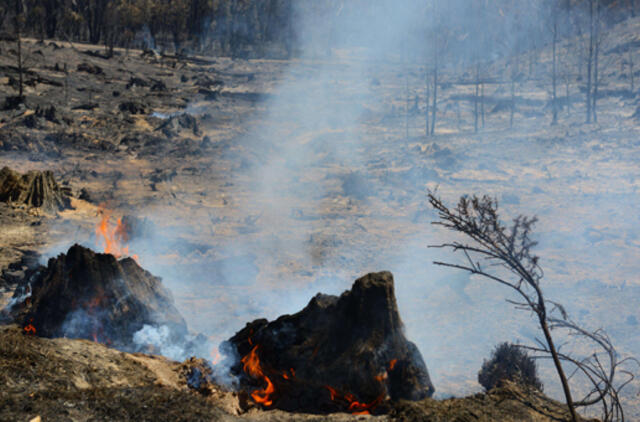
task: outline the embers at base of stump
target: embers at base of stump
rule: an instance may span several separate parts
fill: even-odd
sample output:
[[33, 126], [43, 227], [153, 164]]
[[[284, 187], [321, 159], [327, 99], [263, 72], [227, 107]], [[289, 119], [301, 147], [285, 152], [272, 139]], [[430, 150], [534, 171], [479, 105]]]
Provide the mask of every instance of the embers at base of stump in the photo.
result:
[[344, 411], [355, 413], [384, 413], [386, 400], [417, 400], [431, 396], [435, 390], [430, 380], [427, 368], [417, 347], [405, 338], [395, 299], [393, 277], [390, 272], [370, 273], [355, 281], [351, 290], [343, 293], [340, 297], [320, 294], [316, 295], [302, 311], [292, 315], [285, 315], [272, 322], [262, 319], [250, 323], [220, 347], [227, 356], [235, 355], [241, 358], [231, 370], [239, 377], [242, 387], [249, 391], [254, 401], [266, 408], [276, 408], [289, 411], [321, 413]]

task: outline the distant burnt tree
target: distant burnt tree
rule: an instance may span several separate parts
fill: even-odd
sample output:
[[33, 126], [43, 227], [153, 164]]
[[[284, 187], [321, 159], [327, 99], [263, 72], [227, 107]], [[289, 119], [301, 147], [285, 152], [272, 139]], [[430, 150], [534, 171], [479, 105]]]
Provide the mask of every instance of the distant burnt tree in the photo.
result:
[[[324, 35], [329, 50], [334, 43], [349, 42], [349, 32], [362, 24], [357, 20], [376, 21], [364, 17], [373, 16], [379, 19], [387, 17], [385, 10], [398, 7], [392, 1], [349, 0], [153, 0], [18, 0], [27, 18], [22, 28], [23, 35], [65, 39], [125, 47], [135, 38], [132, 34], [148, 32], [152, 40], [141, 36], [138, 47], [183, 48], [234, 55], [239, 53], [257, 56], [271, 55], [275, 51], [289, 55], [294, 52], [298, 35], [307, 36], [316, 29], [308, 26], [305, 17], [321, 23], [328, 32]], [[592, 35], [593, 91], [597, 85], [596, 68], [598, 40], [605, 32], [598, 27], [636, 14], [636, 0], [617, 2], [611, 0], [565, 1], [537, 0], [526, 7], [514, 0], [498, 0], [491, 2], [470, 2], [466, 0], [437, 0], [426, 2], [422, 0], [407, 0], [402, 6], [409, 8], [422, 3], [444, 18], [437, 25], [462, 35], [454, 41], [458, 57], [453, 60], [459, 64], [478, 52], [475, 62], [503, 56], [519, 36], [512, 31], [525, 23], [535, 29], [532, 33], [526, 35], [522, 53], [534, 52], [536, 40], [545, 38], [551, 23], [542, 24], [541, 20], [558, 18], [554, 12], [543, 18], [533, 11], [541, 8], [550, 10], [559, 4], [581, 17], [588, 16], [589, 6], [593, 5], [593, 27], [596, 32]], [[580, 35], [586, 26], [577, 24], [559, 27], [562, 36]], [[441, 44], [442, 31], [433, 31], [424, 45]], [[445, 69], [438, 52], [444, 50], [444, 45], [440, 45], [434, 53], [439, 64], [429, 63], [429, 67]], [[0, 18], [7, 8], [14, 9], [10, 0], [0, 4]], [[433, 77], [437, 87], [441, 76], [433, 71]], [[480, 92], [485, 84], [476, 77]], [[425, 19], [425, 28], [431, 27], [430, 19]], [[341, 31], [342, 36], [334, 38], [336, 31]]]
[[484, 361], [481, 369], [478, 374], [478, 382], [488, 391], [496, 387], [501, 387], [506, 380], [511, 381], [521, 384], [533, 387], [541, 391], [543, 390], [543, 385], [537, 374], [537, 367], [533, 358], [529, 356], [523, 349], [516, 345], [505, 342], [498, 345], [493, 351], [490, 359]]

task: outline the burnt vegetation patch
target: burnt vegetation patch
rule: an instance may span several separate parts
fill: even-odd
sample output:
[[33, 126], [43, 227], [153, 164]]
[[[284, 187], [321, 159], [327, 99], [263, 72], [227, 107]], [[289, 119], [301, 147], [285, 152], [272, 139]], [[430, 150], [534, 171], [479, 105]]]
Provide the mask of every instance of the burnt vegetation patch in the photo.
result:
[[0, 172], [0, 201], [15, 204], [24, 205], [28, 207], [39, 208], [52, 212], [65, 210], [71, 208], [70, 199], [70, 191], [58, 185], [51, 171], [31, 171], [25, 174], [20, 174], [4, 166]]
[[497, 387], [502, 387], [509, 381], [532, 387], [542, 391], [543, 385], [537, 374], [537, 367], [535, 361], [521, 348], [516, 345], [505, 342], [495, 347], [489, 360], [484, 361], [481, 369], [478, 374], [478, 382], [488, 391]]
[[[53, 233], [95, 217], [95, 206], [79, 201], [77, 212], [58, 212], [55, 221], [37, 210], [64, 211], [70, 208], [69, 175], [85, 184], [78, 197], [96, 204], [112, 199], [122, 211], [168, 209], [188, 221], [188, 228], [123, 217], [126, 241], [149, 243], [182, 285], [198, 279], [198, 290], [213, 282], [217, 291], [185, 299], [185, 303], [222, 303], [215, 329], [229, 321], [237, 322], [247, 310], [233, 308], [240, 300], [254, 311], [256, 279], [262, 282], [272, 267], [309, 283], [323, 268], [356, 271], [362, 262], [427, 227], [423, 191], [437, 182], [458, 192], [459, 185], [487, 186], [510, 207], [541, 199], [545, 214], [555, 186], [528, 188], [532, 179], [543, 185], [578, 179], [595, 167], [607, 171], [618, 133], [635, 137], [640, 114], [637, 98], [638, 1], [529, 2], [409, 1], [202, 1], [36, 2], [28, 0], [0, 7], [0, 23], [10, 34], [0, 34], [0, 85], [5, 87], [0, 103], [0, 150], [16, 157], [22, 167], [53, 158], [66, 183], [57, 182], [51, 172], [0, 171], [0, 222], [19, 214], [30, 215], [12, 236], [37, 237], [45, 227]], [[620, 393], [636, 376], [626, 365], [637, 361], [619, 354], [604, 331], [588, 331], [571, 320], [562, 305], [545, 298], [541, 283], [543, 273], [530, 236], [536, 220], [520, 216], [508, 227], [499, 221], [497, 201], [487, 197], [465, 197], [452, 209], [430, 194], [441, 225], [469, 241], [437, 245], [462, 254], [462, 262], [435, 262], [471, 273], [448, 281], [466, 306], [478, 303], [465, 288], [481, 276], [512, 288], [538, 322], [543, 339], [533, 346], [499, 345], [477, 376], [487, 391], [461, 399], [433, 400], [435, 389], [417, 346], [405, 337], [390, 272], [373, 273], [356, 280], [351, 289], [336, 297], [318, 293], [300, 313], [250, 322], [222, 345], [226, 365], [195, 358], [183, 364], [180, 375], [194, 391], [157, 386], [157, 380], [110, 348], [169, 355], [160, 343], [135, 341], [141, 330], [201, 357], [214, 357], [199, 349], [161, 280], [121, 253], [97, 253], [76, 244], [41, 267], [34, 257], [16, 262], [1, 272], [10, 306], [0, 316], [19, 326], [0, 327], [0, 382], [9, 387], [0, 392], [0, 420], [29, 420], [33, 416], [82, 420], [213, 420], [235, 418], [217, 411], [216, 382], [233, 389], [247, 418], [275, 420], [321, 414], [316, 420], [354, 417], [326, 413], [371, 414], [398, 420], [513, 421], [581, 420], [576, 410], [596, 404], [602, 408], [604, 421], [625, 420]], [[564, 390], [566, 405], [545, 398], [532, 357], [552, 360]], [[585, 233], [592, 246], [614, 239], [618, 249], [637, 245], [635, 230], [609, 236], [616, 229], [598, 228]], [[563, 329], [597, 346], [592, 356], [575, 356], [553, 339]], [[289, 227], [266, 227], [274, 216], [259, 211], [271, 199], [295, 220]], [[305, 239], [312, 256], [296, 250], [285, 260], [271, 259], [295, 238]], [[586, 155], [575, 143], [594, 144], [595, 162], [590, 161], [569, 177], [569, 169]], [[536, 158], [571, 145], [570, 154], [548, 167]], [[13, 242], [11, 257], [45, 245]], [[396, 28], [398, 15], [409, 11], [418, 26]], [[580, 373], [587, 389], [581, 398], [571, 389]], [[626, 310], [622, 318], [627, 329], [637, 329], [637, 319]], [[273, 199], [263, 196], [259, 186], [278, 183]], [[228, 256], [226, 246], [239, 238], [246, 246]], [[632, 173], [617, 185], [620, 191], [634, 186]], [[440, 391], [459, 387], [459, 372]], [[401, 253], [380, 254], [380, 263]], [[440, 332], [449, 324], [437, 315]], [[418, 341], [438, 335], [418, 333]], [[69, 353], [101, 362], [69, 358]], [[608, 146], [598, 138], [612, 135]], [[634, 151], [622, 141], [620, 151]], [[469, 356], [477, 342], [463, 351]]]

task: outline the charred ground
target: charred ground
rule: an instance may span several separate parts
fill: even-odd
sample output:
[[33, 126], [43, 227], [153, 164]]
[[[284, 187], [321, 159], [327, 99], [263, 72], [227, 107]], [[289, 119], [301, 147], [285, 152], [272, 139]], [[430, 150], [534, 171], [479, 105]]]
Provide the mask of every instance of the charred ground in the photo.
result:
[[[341, 292], [344, 282], [367, 270], [389, 265], [404, 282], [398, 293], [408, 336], [421, 347], [437, 390], [460, 393], [477, 390], [473, 375], [497, 340], [532, 337], [526, 321], [504, 318], [502, 296], [468, 281], [426, 270], [426, 240], [414, 234], [428, 231], [430, 219], [423, 188], [437, 186], [450, 198], [477, 189], [497, 195], [509, 211], [530, 204], [544, 225], [542, 251], [556, 296], [574, 297], [571, 310], [585, 321], [602, 322], [621, 343], [622, 353], [638, 351], [637, 338], [626, 333], [636, 329], [638, 286], [631, 281], [637, 270], [638, 231], [632, 220], [638, 177], [636, 96], [618, 95], [627, 83], [617, 65], [618, 54], [610, 51], [609, 85], [600, 102], [600, 124], [584, 126], [579, 93], [567, 99], [573, 107], [554, 129], [544, 125], [546, 88], [534, 79], [519, 86], [526, 100], [517, 108], [515, 129], [508, 129], [508, 111], [498, 106], [507, 95], [504, 84], [486, 84], [487, 98], [497, 106], [487, 113], [487, 127], [474, 135], [471, 128], [472, 85], [451, 81], [443, 90], [436, 137], [422, 137], [424, 103], [406, 108], [407, 98], [419, 98], [424, 89], [421, 65], [380, 64], [364, 76], [345, 54], [332, 61], [279, 61], [197, 57], [179, 59], [136, 51], [117, 50], [111, 59], [102, 58], [98, 46], [26, 40], [24, 46], [28, 62], [24, 104], [8, 100], [0, 116], [2, 163], [22, 173], [35, 169], [50, 170], [70, 191], [72, 209], [49, 215], [23, 206], [0, 205], [2, 283], [11, 294], [16, 276], [28, 263], [9, 266], [34, 250], [50, 256], [68, 248], [71, 240], [94, 245], [100, 202], [120, 215], [133, 214], [154, 220], [153, 233], [137, 246], [143, 265], [163, 277], [175, 295], [178, 308], [197, 330], [223, 338], [248, 320], [297, 311], [317, 291]], [[31, 415], [24, 392], [33, 379], [16, 352], [5, 360], [20, 369], [10, 374], [23, 382], [5, 398], [20, 415]], [[14, 96], [17, 73], [12, 42], [1, 42], [4, 96]], [[265, 193], [254, 181], [266, 162], [287, 170], [276, 182], [289, 188]], [[314, 108], [315, 93], [342, 91], [332, 113], [324, 102]], [[638, 20], [630, 20], [613, 29], [623, 44], [638, 30]], [[354, 123], [340, 112], [355, 103], [364, 106]], [[144, 387], [140, 391], [142, 403], [150, 397], [167, 391]], [[40, 339], [11, 340], [43, 359], [30, 343]], [[37, 364], [36, 376], [45, 377], [56, 368]], [[300, 93], [299, 100], [283, 107], [278, 98], [288, 99]], [[123, 390], [106, 389], [103, 397], [112, 399]], [[45, 401], [37, 410], [63, 405]], [[330, 77], [316, 79], [318, 66]], [[540, 63], [548, 63], [549, 56], [541, 49]], [[198, 408], [200, 398], [184, 399]], [[116, 417], [115, 408], [99, 417]], [[281, 153], [292, 146], [296, 156]], [[360, 96], [361, 88], [375, 95]]]

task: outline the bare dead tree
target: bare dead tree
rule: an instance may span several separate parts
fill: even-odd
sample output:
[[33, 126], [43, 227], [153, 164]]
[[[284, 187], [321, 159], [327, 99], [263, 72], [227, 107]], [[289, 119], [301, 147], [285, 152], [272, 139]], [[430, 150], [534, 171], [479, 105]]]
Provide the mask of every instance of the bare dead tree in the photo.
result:
[[512, 61], [510, 68], [510, 108], [509, 127], [512, 128], [514, 119], [515, 109], [515, 85], [519, 69], [518, 68], [519, 61], [517, 56], [514, 64]]
[[586, 123], [591, 123], [592, 113], [592, 68], [594, 56], [595, 44], [595, 39], [594, 34], [595, 30], [594, 19], [594, 14], [595, 0], [589, 0], [589, 40], [587, 60], [587, 74], [586, 97]]
[[633, 50], [630, 45], [627, 49], [628, 56], [629, 76], [629, 80], [630, 84], [629, 89], [632, 94], [634, 90], [634, 69], [633, 54]]
[[475, 83], [474, 108], [474, 133], [478, 133], [478, 101], [479, 97], [480, 75], [480, 62], [478, 61], [476, 62]]
[[485, 126], [485, 85], [484, 80], [481, 85], [481, 117], [482, 127], [484, 130]]
[[[574, 402], [574, 407], [601, 406], [601, 418], [602, 422], [625, 421], [624, 410], [620, 400], [620, 395], [624, 388], [635, 379], [634, 373], [626, 368], [633, 364], [640, 367], [640, 362], [631, 356], [619, 360], [619, 355], [606, 332], [601, 329], [594, 331], [586, 330], [570, 319], [562, 306], [554, 303], [554, 309], [560, 313], [560, 317], [549, 317], [549, 325], [552, 330], [565, 330], [571, 336], [577, 336], [595, 346], [594, 352], [590, 355], [580, 359], [568, 354], [558, 352], [559, 359], [572, 365], [574, 369], [569, 379], [578, 374], [582, 374], [592, 387], [581, 399]], [[550, 354], [549, 346], [539, 341], [537, 347], [525, 346], [520, 347], [538, 353], [537, 358], [548, 358]]]
[[555, 9], [552, 18], [552, 120], [551, 125], [556, 125], [558, 121], [557, 87], [557, 65], [556, 54], [558, 38], [558, 13]]
[[18, 89], [19, 93], [18, 95], [20, 99], [24, 100], [24, 80], [25, 68], [23, 47], [22, 40], [22, 28], [26, 22], [25, 11], [25, 5], [20, 1], [15, 1], [13, 5], [15, 14], [13, 18], [13, 24], [15, 32], [16, 44], [17, 49], [16, 62], [18, 74]]
[[24, 64], [22, 46], [22, 37], [20, 27], [21, 29], [22, 24], [18, 16], [16, 19], [16, 31], [17, 53], [17, 65], [19, 80], [18, 79], [19, 93], [19, 97], [22, 98], [24, 94]]
[[409, 95], [409, 80], [408, 82], [409, 67], [407, 50], [406, 46], [403, 50], [404, 77], [405, 79], [405, 141], [408, 142], [409, 136], [409, 104], [410, 100]]
[[594, 122], [597, 122], [597, 107], [598, 89], [600, 84], [599, 73], [599, 57], [601, 42], [600, 36], [601, 32], [600, 28], [601, 24], [601, 4], [600, 0], [596, 0], [595, 10], [596, 8], [596, 18], [593, 26], [594, 30], [594, 43], [593, 66], [593, 86], [592, 101], [593, 103], [591, 108]]
[[516, 75], [512, 69], [511, 73], [510, 94], [510, 110], [509, 127], [513, 129], [513, 125], [515, 110], [515, 91]]
[[[530, 233], [537, 219], [520, 216], [515, 219], [513, 226], [509, 229], [499, 221], [497, 201], [487, 196], [480, 198], [462, 196], [456, 209], [449, 209], [440, 199], [429, 193], [429, 202], [438, 212], [440, 220], [433, 223], [463, 234], [472, 239], [475, 245], [456, 242], [438, 245], [435, 247], [450, 248], [455, 252], [462, 251], [467, 259], [467, 264], [455, 264], [436, 261], [435, 264], [464, 270], [490, 279], [514, 290], [525, 301], [515, 304], [531, 310], [536, 314], [563, 388], [567, 404], [574, 422], [578, 421], [569, 385], [550, 331], [546, 303], [540, 284], [544, 272], [538, 264], [538, 257], [531, 254], [531, 249], [537, 243], [530, 239]], [[497, 275], [492, 270], [496, 265], [505, 269], [516, 277], [512, 279]], [[472, 259], [472, 255], [478, 255], [489, 265], [485, 267]]]
[[449, 34], [446, 25], [442, 25], [443, 16], [437, 6], [439, 2], [435, 1], [433, 3], [432, 18], [433, 32], [431, 35], [432, 40], [433, 68], [432, 76], [433, 92], [431, 99], [431, 128], [427, 127], [427, 135], [433, 136], [435, 132], [437, 112], [438, 94], [438, 89], [440, 73], [440, 63], [447, 47]]
[[429, 135], [433, 136], [435, 132], [436, 119], [437, 105], [438, 83], [438, 54], [437, 37], [436, 39], [434, 49], [435, 50], [434, 55], [433, 83], [433, 92], [431, 110], [431, 127]]
[[600, 97], [599, 89], [603, 84], [603, 80], [606, 74], [606, 69], [612, 64], [613, 56], [600, 53], [611, 47], [608, 43], [608, 32], [605, 27], [606, 23], [609, 19], [608, 17], [612, 12], [610, 4], [606, 4], [601, 0], [596, 0], [596, 14], [594, 26], [594, 58], [593, 69], [594, 67], [593, 82], [592, 107], [593, 121], [597, 123], [597, 102]]
[[[568, 46], [565, 46], [563, 52], [560, 56], [561, 63], [560, 68], [562, 69], [561, 74], [562, 79], [564, 83], [565, 91], [565, 97], [564, 104], [566, 108], [566, 113], [567, 117], [570, 116], [571, 112], [573, 108], [572, 103], [570, 96], [570, 90], [572, 81], [574, 80], [576, 76], [574, 73], [575, 61], [576, 57], [570, 54]], [[576, 67], [581, 68], [581, 66], [579, 65]], [[582, 63], [579, 60], [578, 63]]]
[[589, 14], [589, 28], [586, 60], [587, 64], [586, 99], [586, 110], [587, 114], [586, 119], [586, 123], [597, 122], [597, 102], [599, 94], [598, 91], [601, 84], [601, 80], [600, 71], [603, 65], [600, 61], [600, 53], [603, 41], [607, 33], [602, 27], [605, 20], [603, 15], [608, 12], [608, 7], [603, 4], [601, 0], [588, 0]]
[[[465, 262], [459, 264], [437, 261], [434, 264], [463, 270], [481, 276], [510, 288], [520, 297], [520, 301], [506, 300], [517, 308], [533, 312], [544, 336], [544, 340], [537, 339], [537, 346], [526, 348], [540, 354], [540, 358], [548, 358], [552, 360], [561, 383], [572, 421], [578, 421], [576, 407], [600, 404], [603, 409], [603, 421], [624, 421], [624, 415], [620, 400], [620, 391], [634, 379], [633, 374], [621, 367], [636, 360], [632, 358], [617, 360], [618, 355], [607, 335], [601, 330], [591, 332], [580, 327], [570, 319], [562, 306], [545, 298], [541, 284], [544, 273], [539, 264], [539, 257], [531, 252], [536, 243], [530, 237], [537, 219], [519, 215], [508, 228], [500, 220], [498, 213], [498, 201], [489, 197], [462, 196], [456, 208], [449, 209], [440, 199], [430, 192], [427, 199], [438, 213], [439, 220], [432, 223], [464, 235], [471, 243], [456, 242], [439, 244], [431, 247], [448, 248], [465, 256]], [[571, 334], [596, 344], [598, 350], [584, 360], [559, 351], [550, 332], [555, 329], [565, 329]], [[569, 381], [577, 371], [581, 373], [592, 383], [593, 389], [579, 401], [573, 400]], [[573, 373], [567, 378], [562, 362], [572, 365]]]
[[425, 96], [426, 100], [425, 105], [425, 136], [429, 137], [430, 133], [430, 117], [429, 119], [430, 113], [429, 106], [431, 94], [428, 67], [428, 62], [425, 66]]

